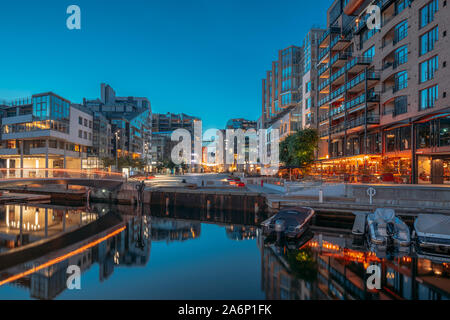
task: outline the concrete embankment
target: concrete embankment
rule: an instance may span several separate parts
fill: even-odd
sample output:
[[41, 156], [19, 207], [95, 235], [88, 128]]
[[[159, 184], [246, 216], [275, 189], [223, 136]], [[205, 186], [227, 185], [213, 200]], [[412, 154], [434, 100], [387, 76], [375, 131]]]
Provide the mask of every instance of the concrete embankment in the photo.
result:
[[146, 190], [144, 196], [144, 203], [154, 206], [171, 208], [178, 207], [218, 210], [228, 211], [259, 212], [264, 212], [266, 209], [266, 201], [265, 196], [259, 193], [255, 193], [241, 190], [231, 190], [207, 189], [191, 190], [184, 188], [166, 188], [168, 189]]
[[310, 206], [316, 209], [325, 210], [366, 211], [372, 211], [380, 207], [389, 207], [394, 209], [398, 212], [407, 215], [416, 215], [420, 213], [435, 213], [450, 214], [450, 186], [413, 185], [365, 184], [324, 184], [302, 188], [304, 189], [296, 192], [291, 192], [280, 195], [267, 195], [267, 202], [269, 210], [278, 210], [279, 208], [293, 206]]

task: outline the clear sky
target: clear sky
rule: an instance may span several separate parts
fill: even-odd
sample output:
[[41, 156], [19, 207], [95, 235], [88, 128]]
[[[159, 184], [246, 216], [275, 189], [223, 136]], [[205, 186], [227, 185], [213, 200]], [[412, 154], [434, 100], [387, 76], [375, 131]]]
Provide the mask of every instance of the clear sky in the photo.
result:
[[[119, 96], [144, 96], [149, 98], [154, 112], [182, 112], [201, 117], [205, 128], [224, 128], [227, 119], [241, 117], [257, 120], [261, 112], [261, 80], [277, 55], [277, 50], [293, 44], [300, 45], [307, 31], [313, 26], [324, 26], [326, 22], [326, 11], [332, 0], [300, 0], [119, 0], [29, 0], [25, 1], [0, 1], [0, 99], [11, 99], [47, 91], [52, 91], [74, 102], [81, 102], [83, 98], [97, 98], [100, 94], [100, 83], [105, 82], [111, 85]], [[81, 7], [81, 30], [68, 30], [66, 26], [66, 9], [71, 3]]]

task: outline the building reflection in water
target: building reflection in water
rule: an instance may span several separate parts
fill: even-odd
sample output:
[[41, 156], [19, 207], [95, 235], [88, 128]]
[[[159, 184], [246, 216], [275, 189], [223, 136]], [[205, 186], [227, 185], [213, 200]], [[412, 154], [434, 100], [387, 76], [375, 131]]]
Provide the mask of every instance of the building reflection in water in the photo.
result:
[[[31, 262], [23, 264], [0, 273], [0, 283], [9, 277], [22, 274], [36, 267], [55, 260], [56, 263], [18, 279], [8, 284], [30, 290], [31, 298], [40, 299], [52, 299], [56, 297], [66, 289], [68, 276], [67, 269], [70, 265], [78, 265], [83, 273], [90, 269], [96, 262], [99, 266], [99, 280], [103, 281], [109, 278], [116, 267], [129, 266], [137, 267], [146, 265], [150, 259], [151, 239], [151, 218], [147, 216], [123, 216], [125, 226], [121, 227], [124, 231], [111, 233], [111, 230], [84, 240], [72, 246], [53, 252]], [[70, 254], [72, 250], [78, 253], [60, 261], [60, 257]], [[96, 245], [83, 250], [79, 248], [88, 247], [93, 241]], [[97, 243], [99, 237], [105, 237], [104, 241]], [[108, 237], [108, 233], [115, 236]]]
[[0, 207], [0, 252], [5, 251], [59, 234], [68, 231], [78, 228], [91, 222], [97, 219], [99, 215], [97, 212], [88, 212], [83, 208], [78, 208], [71, 209], [64, 207], [58, 207], [41, 204], [24, 205], [9, 204]]
[[257, 228], [253, 226], [232, 225], [230, 226], [225, 227], [226, 233], [227, 238], [238, 241], [245, 240], [252, 240], [256, 238], [257, 234]]
[[191, 222], [187, 221], [156, 217], [152, 217], [152, 235], [151, 239], [154, 241], [166, 241], [167, 243], [175, 241], [184, 241], [198, 238], [201, 234], [201, 224], [198, 222]]
[[[307, 300], [311, 299], [370, 300], [410, 299], [429, 300], [448, 300], [450, 296], [450, 266], [448, 262], [444, 262], [430, 257], [399, 257], [391, 260], [380, 259], [374, 254], [357, 247], [352, 249], [352, 239], [339, 235], [314, 235], [313, 239], [295, 249], [264, 243], [264, 238], [259, 234], [258, 242], [262, 258], [262, 288], [265, 292], [267, 299], [296, 299]], [[366, 283], [367, 277], [366, 268], [373, 263], [381, 267], [381, 290], [368, 290]]]

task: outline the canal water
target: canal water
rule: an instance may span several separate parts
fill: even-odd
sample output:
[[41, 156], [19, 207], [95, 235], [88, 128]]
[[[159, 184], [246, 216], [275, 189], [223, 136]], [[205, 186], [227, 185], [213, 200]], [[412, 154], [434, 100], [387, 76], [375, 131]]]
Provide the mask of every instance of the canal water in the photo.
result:
[[[242, 212], [199, 212], [182, 209], [171, 212], [156, 208], [140, 210], [130, 207], [98, 205], [88, 208], [79, 208], [43, 205], [12, 205], [0, 207], [0, 259], [9, 259], [6, 267], [0, 270], [0, 299], [297, 299], [418, 299], [437, 300], [450, 298], [450, 259], [413, 254], [402, 256], [382, 257], [370, 252], [363, 246], [355, 244], [345, 231], [323, 232], [316, 226], [298, 242], [281, 245], [269, 242], [262, 235], [257, 225], [266, 217]], [[42, 244], [46, 240], [64, 237], [83, 228], [87, 231], [58, 242], [26, 260], [21, 255], [8, 258], [8, 254]], [[365, 270], [372, 264], [380, 267], [380, 289], [370, 289], [367, 285], [368, 275]], [[70, 266], [78, 266], [81, 272], [78, 289], [76, 279], [70, 278]], [[102, 231], [89, 234], [86, 228], [97, 223], [103, 227]], [[106, 222], [112, 215], [121, 218], [109, 226]]]

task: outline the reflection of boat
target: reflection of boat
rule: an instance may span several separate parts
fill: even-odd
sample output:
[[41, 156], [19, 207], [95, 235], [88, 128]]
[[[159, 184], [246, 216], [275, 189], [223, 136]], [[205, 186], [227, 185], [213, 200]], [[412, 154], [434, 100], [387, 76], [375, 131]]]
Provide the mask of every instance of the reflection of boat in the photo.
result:
[[420, 248], [433, 250], [440, 252], [450, 253], [450, 216], [435, 214], [420, 214], [416, 220], [414, 224], [414, 228], [417, 236], [417, 241]]
[[383, 250], [388, 248], [397, 247], [403, 251], [406, 247], [409, 251], [410, 239], [410, 234], [408, 226], [398, 217], [395, 215], [395, 211], [393, 209], [379, 208], [375, 212], [368, 215], [367, 218], [368, 237], [371, 244], [377, 246], [377, 249]]
[[308, 226], [311, 219], [314, 215], [315, 211], [311, 208], [305, 207], [294, 207], [296, 208], [283, 209], [273, 216], [261, 223], [263, 229], [263, 233], [267, 236], [278, 235], [283, 235], [287, 238], [298, 238], [304, 233]]

